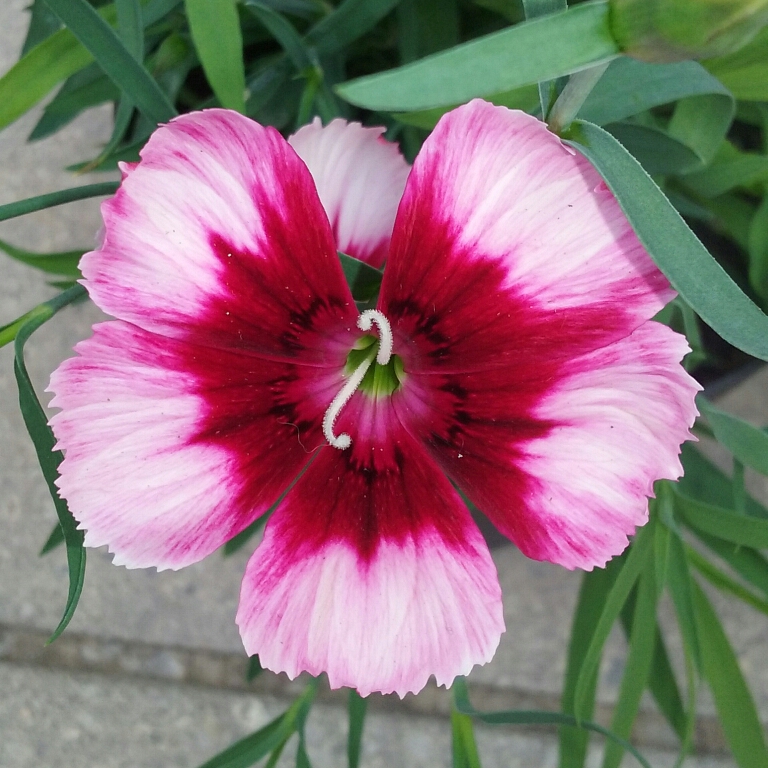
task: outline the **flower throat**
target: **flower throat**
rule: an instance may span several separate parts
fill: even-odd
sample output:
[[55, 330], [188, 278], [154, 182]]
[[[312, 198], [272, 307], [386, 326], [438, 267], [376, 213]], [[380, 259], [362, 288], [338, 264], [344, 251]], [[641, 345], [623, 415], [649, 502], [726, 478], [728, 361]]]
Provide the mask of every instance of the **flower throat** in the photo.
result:
[[404, 377], [401, 359], [392, 353], [393, 345], [393, 337], [390, 324], [386, 317], [378, 310], [370, 309], [365, 311], [358, 317], [357, 326], [363, 331], [370, 331], [375, 323], [378, 330], [378, 338], [371, 336], [362, 336], [348, 355], [344, 372], [349, 375], [344, 385], [328, 407], [323, 420], [323, 433], [329, 444], [341, 450], [348, 448], [351, 444], [351, 437], [348, 433], [334, 434], [334, 425], [341, 411], [358, 389], [373, 397], [382, 397], [390, 395], [398, 388]]

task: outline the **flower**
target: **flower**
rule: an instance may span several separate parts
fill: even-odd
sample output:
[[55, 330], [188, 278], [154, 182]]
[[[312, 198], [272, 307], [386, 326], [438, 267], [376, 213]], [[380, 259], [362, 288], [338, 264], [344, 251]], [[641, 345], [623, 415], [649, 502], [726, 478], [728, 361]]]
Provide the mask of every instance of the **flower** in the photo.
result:
[[[81, 261], [85, 284], [97, 305], [118, 319], [99, 325], [52, 376], [53, 429], [65, 454], [58, 485], [92, 546], [108, 545], [119, 565], [178, 569], [211, 553], [269, 509], [284, 494], [246, 568], [237, 619], [246, 650], [273, 671], [327, 673], [331, 685], [402, 694], [421, 689], [431, 674], [442, 685], [492, 657], [504, 628], [500, 589], [491, 556], [454, 484], [530, 557], [590, 570], [623, 550], [646, 514], [655, 479], [680, 476], [679, 450], [694, 419], [697, 385], [678, 364], [688, 348], [683, 338], [650, 319], [674, 294], [638, 241], [613, 197], [590, 164], [529, 115], [475, 101], [443, 117], [410, 169], [378, 130], [336, 120], [303, 128], [290, 141], [234, 112], [211, 110], [183, 116], [156, 130], [114, 197], [103, 205], [104, 242]], [[341, 270], [337, 247], [378, 265], [388, 255], [376, 311], [359, 314]]]

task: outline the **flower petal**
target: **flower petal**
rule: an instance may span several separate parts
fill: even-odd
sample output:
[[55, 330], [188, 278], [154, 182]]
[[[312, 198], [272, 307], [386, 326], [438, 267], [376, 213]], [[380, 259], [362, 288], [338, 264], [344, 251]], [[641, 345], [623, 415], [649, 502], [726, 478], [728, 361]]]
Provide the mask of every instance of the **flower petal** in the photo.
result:
[[383, 139], [384, 127], [371, 128], [337, 119], [324, 126], [317, 117], [314, 122], [301, 128], [288, 140], [307, 165], [317, 186], [318, 193], [332, 225], [338, 249], [377, 268], [382, 266], [387, 256], [395, 216], [405, 185], [409, 167], [396, 145]]
[[[537, 383], [536, 373], [503, 383], [501, 375], [452, 376], [441, 394], [461, 404], [435, 401], [433, 421], [428, 430], [431, 452], [472, 501], [529, 557], [555, 562], [569, 568], [601, 566], [627, 546], [627, 536], [648, 520], [648, 497], [652, 497], [655, 479], [675, 479], [683, 473], [678, 456], [680, 443], [691, 438], [689, 430], [697, 414], [693, 398], [700, 387], [678, 363], [689, 350], [685, 338], [652, 321], [642, 325], [627, 338], [569, 361], [539, 398], [531, 398], [527, 387]], [[465, 415], [461, 420], [438, 414], [442, 407]]]
[[66, 454], [60, 468], [59, 489], [86, 533], [87, 546], [109, 545], [116, 563], [134, 567], [178, 568], [204, 558], [270, 508], [309, 459], [312, 449], [324, 443], [321, 426], [324, 410], [341, 384], [343, 359], [327, 370], [270, 361], [241, 352], [207, 348], [152, 334], [119, 320], [95, 326], [93, 337], [77, 345], [79, 356], [65, 361], [51, 378], [52, 406], [64, 409], [50, 420], [59, 444]]
[[[156, 131], [142, 151], [139, 165], [123, 169], [124, 179], [115, 197], [102, 204], [106, 238], [99, 249], [84, 256], [81, 265], [90, 295], [104, 311], [147, 330], [207, 344], [243, 348], [280, 359], [297, 357], [292, 331], [320, 310], [353, 327], [357, 314], [338, 259], [329, 224], [306, 166], [278, 133], [229, 110], [211, 110], [181, 116]], [[313, 362], [312, 345], [302, 350], [304, 362]]]
[[[571, 336], [594, 348], [625, 336], [661, 309], [675, 294], [643, 248], [615, 200], [590, 163], [565, 145], [536, 118], [477, 100], [446, 114], [424, 144], [410, 174], [394, 229], [390, 256], [382, 287], [380, 307], [395, 323], [406, 301], [426, 323], [439, 319], [445, 338], [466, 341], [460, 353], [451, 351], [453, 364], [464, 369], [496, 365], [504, 342], [511, 355], [515, 324], [509, 320], [508, 295], [526, 313], [562, 313], [563, 331], [576, 321], [580, 326]], [[478, 339], [493, 333], [493, 323], [503, 344], [478, 344]]]
[[328, 674], [331, 687], [351, 686], [364, 695], [374, 691], [405, 693], [422, 689], [432, 673], [440, 684], [450, 684], [454, 677], [490, 660], [504, 628], [500, 590], [494, 566], [483, 539], [455, 491], [425, 453], [400, 427], [387, 400], [365, 402], [359, 392], [346, 408], [342, 426], [352, 432], [352, 447], [344, 451], [324, 448], [269, 521], [263, 541], [249, 562], [243, 584], [237, 620], [248, 654], [258, 653], [263, 666], [292, 678], [303, 671]]

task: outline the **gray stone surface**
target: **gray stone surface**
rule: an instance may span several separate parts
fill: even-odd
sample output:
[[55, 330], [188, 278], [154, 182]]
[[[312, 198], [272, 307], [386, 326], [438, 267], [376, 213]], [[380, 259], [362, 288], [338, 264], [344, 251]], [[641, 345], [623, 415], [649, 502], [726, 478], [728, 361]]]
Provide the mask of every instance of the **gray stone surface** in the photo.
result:
[[[0, 625], [14, 630], [0, 638], [0, 766], [14, 768], [72, 765], [105, 766], [194, 766], [232, 740], [260, 725], [285, 705], [275, 696], [286, 689], [281, 681], [249, 693], [238, 688], [244, 657], [234, 621], [239, 585], [249, 551], [225, 560], [217, 554], [181, 572], [130, 571], [113, 566], [105, 551], [90, 551], [84, 593], [66, 640], [53, 655], [42, 657], [42, 639], [57, 623], [66, 597], [67, 573], [63, 549], [40, 559], [36, 557], [56, 518], [18, 411], [10, 348], [0, 349], [0, 572]], [[551, 565], [529, 561], [509, 546], [494, 553], [504, 591], [507, 631], [494, 661], [471, 676], [491, 706], [555, 706], [562, 683], [566, 642], [580, 576]], [[24, 143], [40, 112], [25, 117], [0, 134], [0, 203], [109, 177], [98, 175], [74, 177], [59, 170], [67, 164], [93, 156], [109, 136], [109, 111], [100, 108], [86, 113], [55, 137], [29, 146]], [[413, 715], [445, 711], [446, 699], [429, 689], [416, 701], [408, 699], [409, 714], [378, 712], [371, 718], [365, 765], [450, 765], [447, 721]], [[0, 224], [0, 238], [32, 250], [48, 251], [90, 246], [99, 227], [98, 202], [90, 199]], [[734, 601], [716, 600], [764, 718], [768, 721], [768, 620]], [[101, 316], [91, 305], [71, 308], [38, 332], [28, 346], [28, 367], [42, 394], [50, 373]], [[489, 731], [480, 734], [485, 765], [555, 766], [556, 746], [550, 735]], [[54, 294], [40, 274], [1, 256], [0, 326]], [[342, 712], [330, 700], [319, 707], [308, 731], [317, 767], [342, 764], [344, 731]], [[758, 423], [768, 422], [768, 375], [765, 371], [722, 401], [722, 406]], [[23, 38], [25, 0], [5, 0], [0, 6], [0, 73], [14, 62]], [[624, 643], [617, 632], [607, 646], [600, 700], [612, 702], [623, 670]], [[664, 746], [671, 737], [647, 703], [641, 730], [645, 744]], [[712, 768], [730, 763], [716, 755], [688, 765]], [[654, 766], [671, 765], [674, 759], [664, 751], [654, 754]], [[764, 478], [750, 479], [757, 493], [766, 491]], [[674, 657], [680, 658], [674, 632], [670, 645]], [[701, 711], [711, 714], [712, 704], [704, 697]]]

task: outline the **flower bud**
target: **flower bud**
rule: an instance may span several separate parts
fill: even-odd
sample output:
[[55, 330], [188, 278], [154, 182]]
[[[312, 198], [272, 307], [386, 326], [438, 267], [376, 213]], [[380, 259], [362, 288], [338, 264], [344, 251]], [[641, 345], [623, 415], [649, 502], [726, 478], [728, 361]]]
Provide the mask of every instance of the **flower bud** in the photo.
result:
[[747, 44], [768, 21], [768, 0], [610, 0], [610, 25], [614, 38], [627, 55], [647, 62], [668, 62], [689, 59], [703, 59], [730, 53]]

